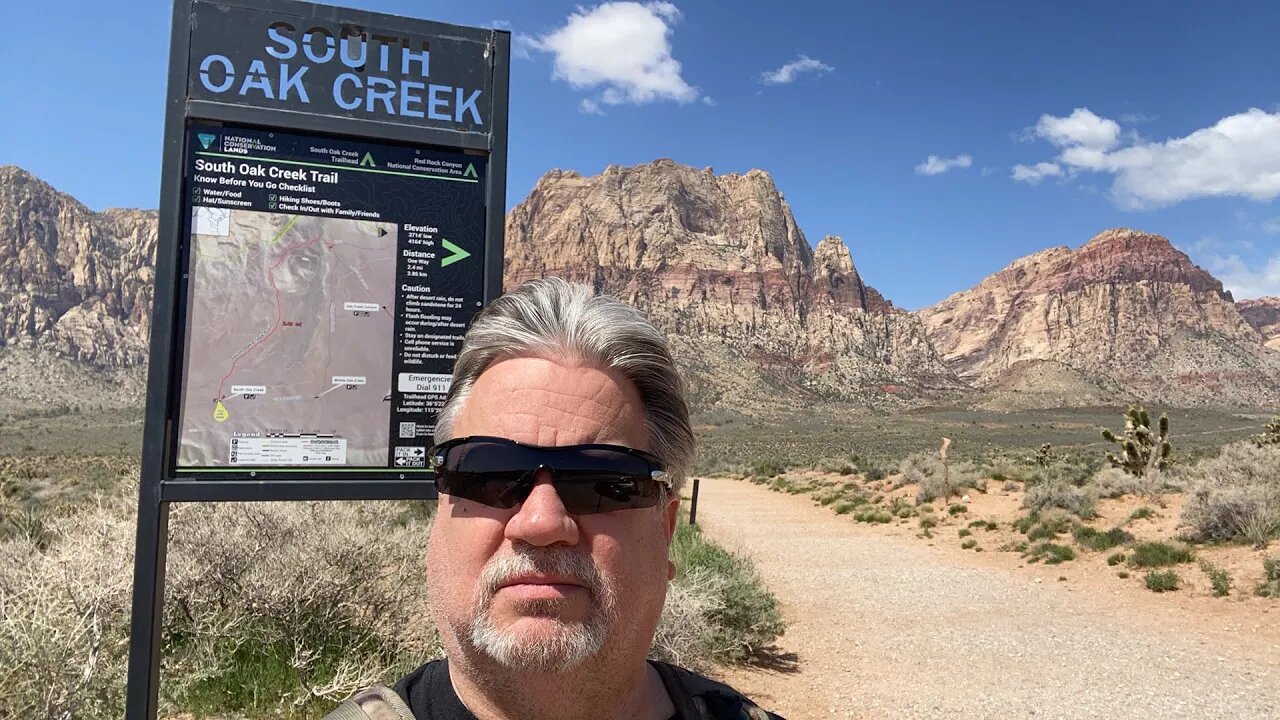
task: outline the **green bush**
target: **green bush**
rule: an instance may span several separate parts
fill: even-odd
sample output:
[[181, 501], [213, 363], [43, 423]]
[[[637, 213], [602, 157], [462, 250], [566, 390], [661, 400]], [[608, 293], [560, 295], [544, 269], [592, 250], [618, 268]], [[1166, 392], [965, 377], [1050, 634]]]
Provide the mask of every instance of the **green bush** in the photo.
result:
[[962, 537], [961, 538], [970, 536], [972, 534], [970, 529], [963, 528], [958, 530], [958, 537]]
[[1149, 571], [1145, 577], [1145, 581], [1146, 587], [1154, 592], [1160, 593], [1171, 591], [1176, 591], [1179, 587], [1180, 579], [1176, 571], [1172, 570], [1164, 571]]
[[969, 549], [974, 548], [977, 544], [977, 540], [971, 539], [962, 543], [961, 546], [962, 549]]
[[935, 517], [929, 516], [921, 516], [919, 519], [919, 526], [923, 529], [929, 529], [937, 526], [938, 521]]
[[1107, 564], [1110, 566], [1115, 566], [1124, 562], [1127, 558], [1126, 554], [1122, 552], [1117, 552], [1107, 557]]
[[880, 467], [871, 467], [864, 472], [864, 478], [868, 481], [879, 481], [884, 479], [887, 477], [887, 473]]
[[1070, 528], [1071, 522], [1069, 518], [1061, 514], [1047, 515], [1037, 524], [1028, 528], [1025, 534], [1030, 541], [1051, 539], [1062, 533], [1067, 532]]
[[764, 586], [752, 564], [746, 559], [731, 553], [705, 539], [697, 527], [681, 523], [678, 527], [671, 546], [671, 557], [677, 568], [678, 578], [710, 587], [718, 602], [711, 603], [708, 615], [711, 635], [709, 642], [711, 657], [720, 662], [740, 662], [756, 652], [771, 645], [785, 630], [775, 596]]
[[967, 512], [968, 509], [966, 505], [962, 504], [953, 504], [948, 507], [948, 513], [953, 516], [955, 516]]
[[1193, 558], [1193, 554], [1190, 548], [1182, 544], [1158, 542], [1146, 542], [1135, 545], [1131, 552], [1130, 563], [1133, 567], [1144, 568], [1165, 567], [1181, 563], [1190, 562]]
[[1262, 581], [1256, 591], [1258, 595], [1266, 597], [1280, 598], [1280, 557], [1263, 558], [1263, 565], [1264, 571]]
[[752, 462], [748, 469], [749, 474], [757, 478], [767, 479], [775, 477], [785, 472], [785, 467], [775, 458], [767, 457], [765, 458], [759, 458]]
[[1075, 553], [1070, 547], [1047, 542], [1041, 542], [1031, 547], [1028, 552], [1028, 562], [1035, 562], [1043, 559], [1046, 564], [1058, 564], [1075, 559]]
[[1231, 579], [1228, 573], [1224, 570], [1214, 565], [1206, 559], [1199, 560], [1199, 566], [1209, 579], [1213, 590], [1213, 594], [1217, 597], [1224, 597], [1230, 594]]
[[1131, 520], [1149, 519], [1155, 517], [1155, 512], [1152, 508], [1145, 506], [1136, 509], [1132, 512], [1129, 518]]
[[1103, 532], [1092, 527], [1082, 526], [1075, 529], [1073, 535], [1078, 543], [1090, 549], [1097, 551], [1107, 550], [1122, 544], [1134, 541], [1134, 536], [1118, 527]]

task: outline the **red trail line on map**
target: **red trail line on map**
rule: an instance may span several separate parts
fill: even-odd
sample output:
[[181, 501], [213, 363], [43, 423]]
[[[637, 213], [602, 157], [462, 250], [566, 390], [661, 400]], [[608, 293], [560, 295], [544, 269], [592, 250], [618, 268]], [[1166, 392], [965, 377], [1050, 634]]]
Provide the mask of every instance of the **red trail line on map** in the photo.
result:
[[276, 310], [276, 318], [270, 331], [264, 336], [253, 343], [234, 359], [231, 366], [220, 382], [216, 400], [224, 399], [222, 392], [224, 385], [233, 373], [239, 360], [248, 355], [251, 351], [271, 338], [281, 325], [282, 317], [282, 311], [280, 301], [280, 292], [275, 283], [274, 276], [275, 271], [293, 251], [304, 249], [320, 240], [320, 235], [311, 240], [285, 249], [274, 264], [270, 267], [267, 274], [269, 282], [274, 292], [274, 299]]

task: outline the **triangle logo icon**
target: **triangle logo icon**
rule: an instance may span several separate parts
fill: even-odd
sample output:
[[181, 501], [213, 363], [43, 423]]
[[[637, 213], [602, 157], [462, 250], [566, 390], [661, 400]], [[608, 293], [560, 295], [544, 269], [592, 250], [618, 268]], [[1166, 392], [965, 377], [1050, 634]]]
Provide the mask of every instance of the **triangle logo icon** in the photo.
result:
[[366, 153], [359, 163], [360, 166], [376, 167], [376, 164], [372, 157], [371, 152], [366, 152]]
[[216, 134], [206, 133], [198, 133], [197, 138], [204, 149], [208, 150], [210, 146], [216, 138]]
[[464, 173], [464, 177], [478, 178], [478, 175], [474, 167], [474, 164], [469, 163]]

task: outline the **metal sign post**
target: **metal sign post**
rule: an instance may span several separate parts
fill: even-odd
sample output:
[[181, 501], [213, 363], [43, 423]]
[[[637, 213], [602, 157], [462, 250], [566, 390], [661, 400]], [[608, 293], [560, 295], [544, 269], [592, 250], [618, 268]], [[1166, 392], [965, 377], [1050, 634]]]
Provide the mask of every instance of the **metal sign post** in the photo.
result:
[[156, 718], [169, 502], [435, 498], [425, 457], [464, 331], [477, 310], [501, 293], [510, 33], [287, 0], [177, 0], [174, 10], [165, 126], [154, 306], [138, 518], [126, 719]]

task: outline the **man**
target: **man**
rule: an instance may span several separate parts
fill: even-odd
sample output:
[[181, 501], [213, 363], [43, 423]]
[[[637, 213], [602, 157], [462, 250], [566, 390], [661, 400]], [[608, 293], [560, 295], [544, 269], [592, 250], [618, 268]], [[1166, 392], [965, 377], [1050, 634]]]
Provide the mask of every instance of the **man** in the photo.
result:
[[692, 460], [694, 443], [681, 381], [664, 338], [632, 306], [557, 279], [532, 280], [500, 298], [475, 317], [455, 366], [453, 382], [439, 418], [431, 460], [437, 471], [440, 498], [427, 549], [428, 598], [448, 658], [423, 665], [389, 690], [365, 692], [342, 706], [330, 718], [562, 720], [612, 718], [643, 720], [765, 719], [771, 716], [731, 689], [671, 666], [646, 660], [675, 568], [667, 555], [677, 521], [679, 491]]

